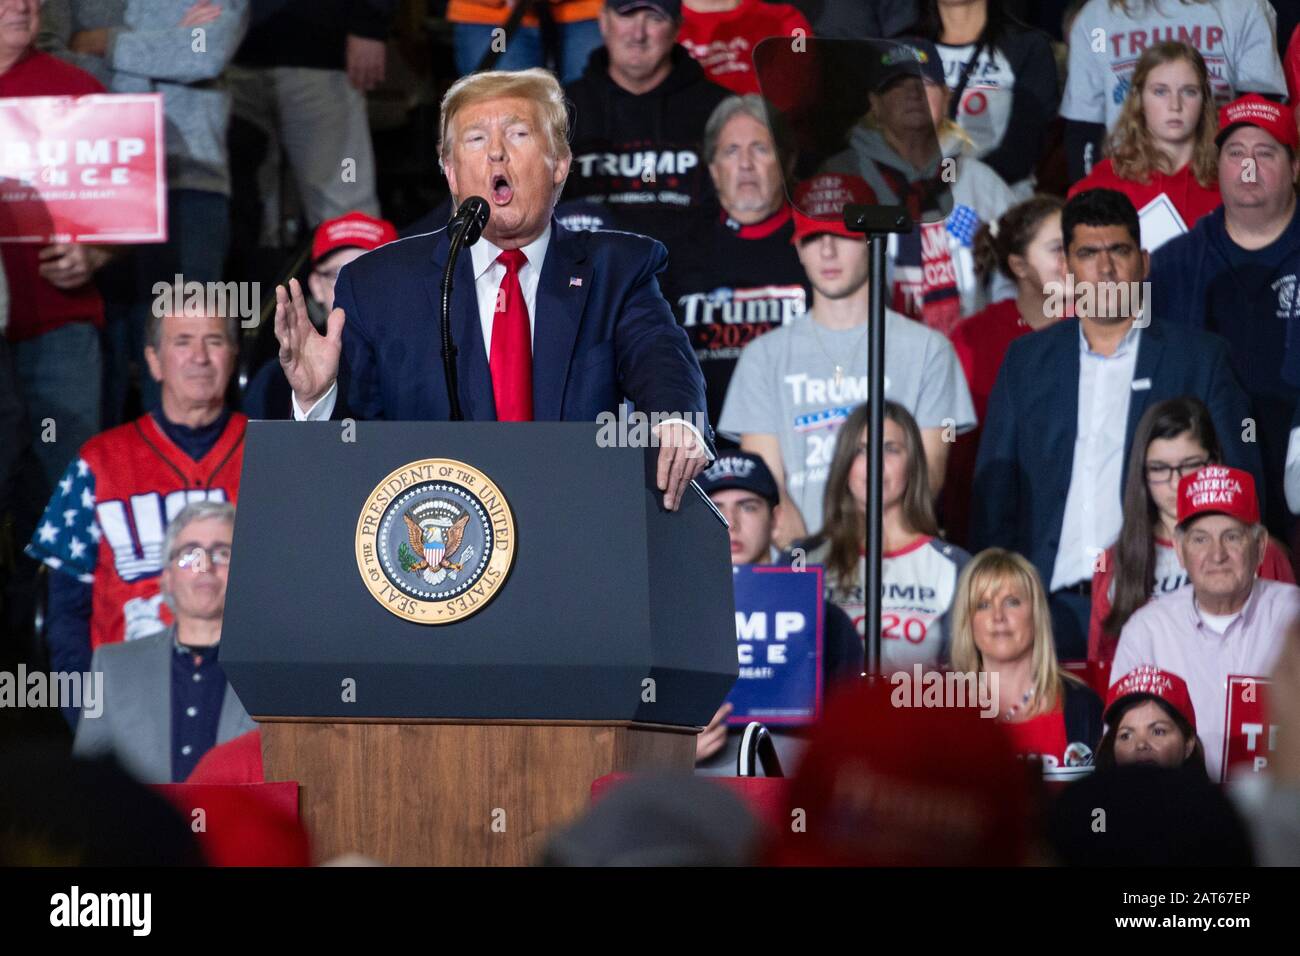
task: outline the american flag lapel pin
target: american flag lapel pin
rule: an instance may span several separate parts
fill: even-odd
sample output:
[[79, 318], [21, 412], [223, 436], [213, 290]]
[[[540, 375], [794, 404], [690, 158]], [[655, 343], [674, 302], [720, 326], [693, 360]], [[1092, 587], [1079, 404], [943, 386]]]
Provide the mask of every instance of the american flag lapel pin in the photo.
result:
[[569, 287], [581, 287], [583, 282], [582, 278], [578, 276], [572, 276], [569, 281]]

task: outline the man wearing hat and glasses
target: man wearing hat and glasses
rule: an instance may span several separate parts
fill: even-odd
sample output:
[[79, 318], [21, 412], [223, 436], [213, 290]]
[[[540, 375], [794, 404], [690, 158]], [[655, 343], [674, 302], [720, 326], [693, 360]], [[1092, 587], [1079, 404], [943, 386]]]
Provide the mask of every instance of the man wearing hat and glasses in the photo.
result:
[[1228, 676], [1267, 677], [1280, 654], [1288, 627], [1300, 612], [1300, 587], [1257, 577], [1267, 538], [1260, 516], [1253, 477], [1245, 470], [1210, 464], [1182, 478], [1178, 491], [1175, 549], [1192, 585], [1172, 592], [1136, 611], [1123, 629], [1111, 671], [1115, 684], [1143, 663], [1181, 676], [1186, 682], [1205, 750], [1207, 770], [1214, 781], [1221, 777]]

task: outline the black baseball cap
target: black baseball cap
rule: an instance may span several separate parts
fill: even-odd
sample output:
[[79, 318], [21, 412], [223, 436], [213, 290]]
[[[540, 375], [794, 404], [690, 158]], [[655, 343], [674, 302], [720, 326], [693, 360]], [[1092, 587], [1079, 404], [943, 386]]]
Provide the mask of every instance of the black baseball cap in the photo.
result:
[[756, 455], [740, 451], [733, 451], [721, 455], [696, 479], [700, 487], [708, 495], [722, 490], [737, 489], [749, 491], [763, 498], [775, 507], [779, 502], [779, 492], [774, 477], [762, 458]]
[[673, 21], [681, 21], [681, 0], [607, 0], [606, 7], [614, 12], [621, 14], [631, 13], [639, 9], [652, 9], [656, 10]]
[[923, 79], [940, 86], [945, 84], [944, 67], [937, 48], [933, 42], [923, 38], [907, 37], [891, 41], [891, 45], [881, 51], [874, 86], [875, 91], [880, 91], [896, 80], [903, 77], [920, 75]]

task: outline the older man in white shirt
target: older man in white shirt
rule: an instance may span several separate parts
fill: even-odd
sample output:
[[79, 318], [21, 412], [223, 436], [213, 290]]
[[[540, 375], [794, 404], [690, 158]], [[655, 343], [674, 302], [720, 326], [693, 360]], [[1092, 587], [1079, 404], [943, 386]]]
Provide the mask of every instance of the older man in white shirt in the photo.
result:
[[1184, 477], [1179, 484], [1175, 548], [1192, 584], [1150, 602], [1132, 615], [1122, 632], [1111, 672], [1116, 680], [1143, 663], [1180, 675], [1186, 682], [1198, 717], [1198, 731], [1205, 748], [1207, 769], [1214, 780], [1223, 774], [1227, 683], [1230, 675], [1267, 679], [1280, 655], [1288, 628], [1300, 613], [1300, 587], [1257, 577], [1268, 535], [1261, 523], [1254, 481], [1247, 471], [1212, 464]]

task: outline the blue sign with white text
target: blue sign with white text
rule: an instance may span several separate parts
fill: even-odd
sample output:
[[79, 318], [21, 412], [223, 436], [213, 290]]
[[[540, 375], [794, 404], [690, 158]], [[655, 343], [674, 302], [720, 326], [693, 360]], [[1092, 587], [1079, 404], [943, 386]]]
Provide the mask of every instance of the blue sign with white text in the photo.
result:
[[814, 566], [798, 570], [783, 566], [734, 566], [733, 571], [739, 676], [727, 699], [734, 708], [727, 721], [729, 725], [745, 724], [753, 720], [775, 725], [796, 725], [812, 723], [820, 716], [823, 691], [823, 615], [822, 568]]

